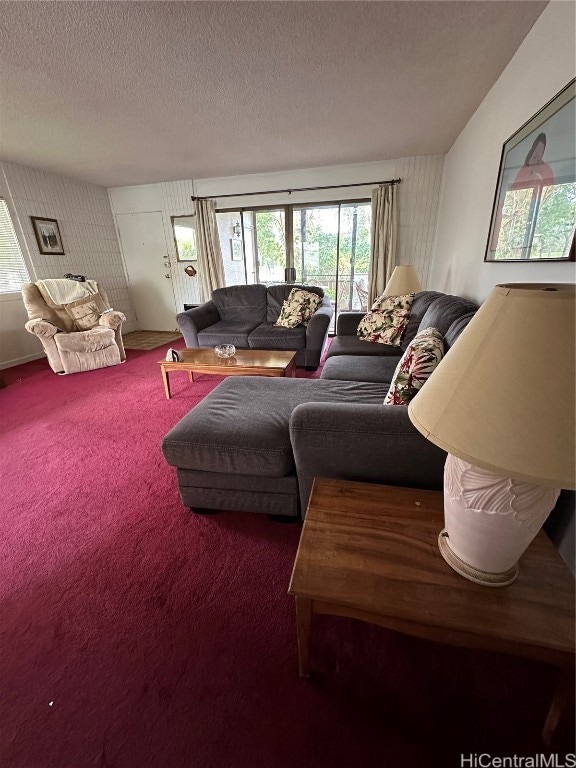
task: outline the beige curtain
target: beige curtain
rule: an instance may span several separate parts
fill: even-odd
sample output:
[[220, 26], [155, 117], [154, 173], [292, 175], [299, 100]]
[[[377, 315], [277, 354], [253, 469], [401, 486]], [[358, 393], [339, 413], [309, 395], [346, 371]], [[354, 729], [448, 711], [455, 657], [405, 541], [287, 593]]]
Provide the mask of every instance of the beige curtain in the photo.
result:
[[224, 287], [225, 283], [223, 265], [215, 212], [215, 204], [213, 200], [196, 200], [196, 236], [197, 240], [199, 273], [202, 283], [205, 299], [209, 299], [214, 289]]
[[397, 233], [396, 184], [387, 184], [380, 187], [372, 192], [371, 262], [368, 279], [368, 306], [370, 307], [376, 298], [382, 294], [395, 266]]

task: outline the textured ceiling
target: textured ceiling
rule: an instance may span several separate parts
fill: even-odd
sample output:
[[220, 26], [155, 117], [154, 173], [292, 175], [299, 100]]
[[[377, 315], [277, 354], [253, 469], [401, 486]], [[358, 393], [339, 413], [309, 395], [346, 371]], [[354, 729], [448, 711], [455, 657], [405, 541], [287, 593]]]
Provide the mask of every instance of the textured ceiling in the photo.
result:
[[109, 186], [221, 176], [363, 162], [447, 151], [547, 4], [521, 1], [373, 2], [10, 2], [0, 1], [0, 158]]

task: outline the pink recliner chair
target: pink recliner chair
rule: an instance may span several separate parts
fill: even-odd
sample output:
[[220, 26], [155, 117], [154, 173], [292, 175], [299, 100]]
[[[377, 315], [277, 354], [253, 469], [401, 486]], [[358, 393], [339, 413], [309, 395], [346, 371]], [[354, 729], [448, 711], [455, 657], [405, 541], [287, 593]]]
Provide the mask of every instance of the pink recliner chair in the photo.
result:
[[61, 374], [76, 373], [119, 364], [125, 361], [125, 353], [121, 333], [121, 327], [126, 318], [122, 313], [112, 309], [104, 292], [95, 281], [80, 282], [67, 279], [53, 279], [23, 284], [21, 289], [29, 319], [25, 326], [27, 331], [38, 336], [44, 348], [50, 366], [54, 372]]

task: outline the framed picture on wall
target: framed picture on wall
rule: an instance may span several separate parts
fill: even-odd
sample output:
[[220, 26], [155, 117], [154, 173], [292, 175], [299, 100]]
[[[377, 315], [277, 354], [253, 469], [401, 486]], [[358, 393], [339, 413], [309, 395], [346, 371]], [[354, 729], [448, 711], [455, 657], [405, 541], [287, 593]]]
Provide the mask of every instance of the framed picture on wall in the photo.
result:
[[576, 224], [576, 132], [575, 89], [576, 79], [572, 81], [504, 143], [502, 152], [485, 258], [488, 262], [562, 262], [574, 260], [574, 239]]
[[243, 261], [243, 247], [242, 240], [237, 238], [230, 238], [231, 250], [231, 259], [234, 261]]
[[57, 220], [30, 216], [31, 219], [40, 254], [64, 255], [62, 241]]

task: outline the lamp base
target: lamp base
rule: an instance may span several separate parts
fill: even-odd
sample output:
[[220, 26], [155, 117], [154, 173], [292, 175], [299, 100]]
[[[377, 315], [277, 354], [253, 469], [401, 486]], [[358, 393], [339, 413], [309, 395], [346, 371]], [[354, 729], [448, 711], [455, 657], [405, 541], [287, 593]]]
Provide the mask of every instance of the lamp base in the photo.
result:
[[524, 552], [537, 534], [555, 504], [559, 494], [559, 489], [536, 485], [512, 478], [501, 476], [449, 454], [446, 461], [444, 476], [444, 525], [446, 536], [441, 537], [442, 553], [447, 562], [460, 574], [479, 584], [501, 586], [512, 583], [517, 573], [518, 564]]
[[501, 587], [509, 585], [515, 581], [517, 577], [519, 568], [517, 564], [507, 571], [499, 573], [491, 573], [486, 571], [480, 570], [464, 561], [454, 553], [450, 547], [449, 540], [449, 535], [446, 529], [443, 529], [438, 537], [438, 544], [441, 555], [451, 568], [464, 577], [469, 580], [484, 586], [497, 587]]

